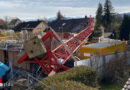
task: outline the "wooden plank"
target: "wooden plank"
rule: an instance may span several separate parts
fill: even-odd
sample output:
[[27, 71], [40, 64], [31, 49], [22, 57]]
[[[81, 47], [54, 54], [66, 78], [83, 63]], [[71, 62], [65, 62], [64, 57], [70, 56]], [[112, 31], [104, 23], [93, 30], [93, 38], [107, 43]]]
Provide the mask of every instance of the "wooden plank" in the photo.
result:
[[4, 63], [5, 63], [5, 57], [4, 59], [5, 53], [4, 55], [4, 50], [0, 50], [0, 61]]

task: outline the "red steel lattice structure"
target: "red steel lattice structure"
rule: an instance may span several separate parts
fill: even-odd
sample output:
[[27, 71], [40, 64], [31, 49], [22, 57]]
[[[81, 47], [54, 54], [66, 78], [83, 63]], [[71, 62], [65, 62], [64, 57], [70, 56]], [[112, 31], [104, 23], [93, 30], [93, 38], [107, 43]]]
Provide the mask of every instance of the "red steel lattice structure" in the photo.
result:
[[[68, 67], [64, 66], [65, 62], [69, 59], [71, 55], [70, 53], [72, 53], [73, 54], [80, 46], [84, 41], [86, 39], [92, 34], [93, 30], [93, 20], [90, 16], [88, 23], [88, 24], [84, 30], [83, 30], [75, 36], [73, 37], [63, 44], [61, 44], [54, 49], [53, 51], [52, 48], [52, 42], [53, 38], [54, 38], [59, 41], [59, 39], [55, 33], [51, 30], [45, 34], [42, 38], [42, 40], [47, 51], [47, 52], [42, 59], [37, 58], [39, 57], [34, 57], [34, 58], [30, 60], [28, 57], [28, 55], [26, 52], [18, 61], [19, 64], [23, 62], [24, 61], [26, 62], [39, 64], [46, 74], [49, 74], [52, 70], [56, 72], [64, 71], [69, 69]], [[64, 61], [61, 63], [59, 63], [58, 59], [62, 59]], [[46, 40], [48, 40], [48, 45], [45, 45]], [[66, 45], [66, 46], [69, 50], [69, 51], [63, 46]]]

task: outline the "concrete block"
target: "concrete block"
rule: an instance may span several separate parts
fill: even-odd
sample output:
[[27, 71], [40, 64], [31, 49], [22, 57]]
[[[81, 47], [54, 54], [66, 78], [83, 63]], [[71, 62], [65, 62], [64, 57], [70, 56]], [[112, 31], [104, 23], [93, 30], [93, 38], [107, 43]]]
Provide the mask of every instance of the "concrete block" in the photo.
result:
[[34, 37], [24, 42], [24, 48], [26, 53], [28, 54], [29, 58], [33, 58], [34, 57], [39, 56], [46, 53], [47, 52], [45, 47], [42, 41], [40, 36], [34, 36]]

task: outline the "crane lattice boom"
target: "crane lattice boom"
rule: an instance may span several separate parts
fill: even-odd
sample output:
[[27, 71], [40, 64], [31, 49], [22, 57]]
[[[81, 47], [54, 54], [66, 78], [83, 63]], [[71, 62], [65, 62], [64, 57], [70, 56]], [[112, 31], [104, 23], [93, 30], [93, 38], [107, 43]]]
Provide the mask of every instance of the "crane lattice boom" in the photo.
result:
[[[56, 34], [55, 34], [53, 30], [48, 31], [42, 38], [42, 40], [47, 51], [47, 52], [42, 59], [40, 59], [37, 57], [32, 58], [31, 61], [29, 58], [28, 60], [28, 55], [26, 52], [18, 61], [19, 64], [23, 62], [24, 61], [26, 62], [39, 64], [43, 70], [44, 70], [46, 74], [49, 74], [52, 70], [56, 72], [64, 71], [70, 69], [66, 66], [64, 66], [64, 65], [69, 58], [70, 58], [71, 54], [73, 54], [80, 46], [84, 41], [84, 40], [88, 39], [91, 34], [92, 34], [93, 30], [93, 20], [90, 16], [88, 23], [88, 24], [84, 30], [81, 30], [81, 32], [77, 34], [77, 35], [73, 37], [63, 44], [58, 45], [53, 51], [52, 48], [52, 41], [54, 37], [57, 41], [60, 41]], [[59, 59], [63, 61], [60, 63], [59, 64]], [[45, 44], [45, 42], [48, 42], [48, 45]], [[47, 40], [49, 41], [46, 41]], [[67, 46], [64, 46], [65, 45]]]

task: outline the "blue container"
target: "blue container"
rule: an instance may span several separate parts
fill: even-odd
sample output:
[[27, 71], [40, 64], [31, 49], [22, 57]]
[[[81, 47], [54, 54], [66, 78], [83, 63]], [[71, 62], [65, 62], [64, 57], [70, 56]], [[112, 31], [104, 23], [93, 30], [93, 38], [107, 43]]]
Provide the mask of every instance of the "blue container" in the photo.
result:
[[10, 68], [6, 65], [1, 62], [0, 63], [0, 78], [2, 78], [6, 73], [6, 72], [10, 70]]

